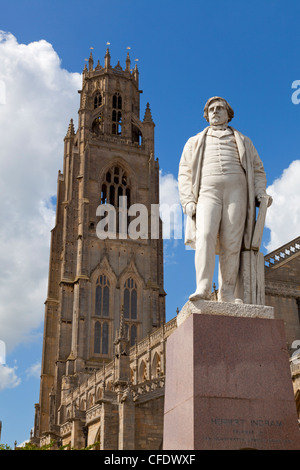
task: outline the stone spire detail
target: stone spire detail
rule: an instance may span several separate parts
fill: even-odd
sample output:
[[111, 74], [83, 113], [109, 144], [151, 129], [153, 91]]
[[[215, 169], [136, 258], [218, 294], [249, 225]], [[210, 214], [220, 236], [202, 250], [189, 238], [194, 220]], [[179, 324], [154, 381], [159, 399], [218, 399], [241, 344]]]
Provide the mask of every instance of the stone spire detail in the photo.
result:
[[129, 54], [129, 52], [127, 53], [126, 64], [126, 69], [124, 69], [128, 72], [130, 72], [131, 62]]
[[110, 66], [110, 59], [111, 57], [109, 52], [109, 48], [107, 48], [105, 56], [105, 67], [107, 70]]
[[146, 106], [146, 108], [144, 118], [144, 122], [149, 122], [153, 123], [152, 115], [151, 112], [149, 102], [148, 102]]
[[92, 53], [91, 51], [90, 55], [88, 63], [89, 63], [89, 71], [92, 71], [93, 69], [94, 62]]
[[75, 132], [73, 120], [71, 117], [67, 132], [66, 137], [71, 137], [75, 135]]
[[133, 71], [133, 75], [135, 80], [137, 84], [138, 87], [139, 81], [139, 73], [137, 64], [136, 62], [135, 67]]
[[126, 331], [124, 321], [124, 307], [123, 305], [121, 310], [120, 317], [120, 324], [119, 328], [116, 333], [116, 338], [114, 342], [115, 346], [115, 353], [116, 357], [125, 356], [123, 355], [127, 356], [128, 352], [128, 348], [129, 342], [128, 333], [126, 333]]

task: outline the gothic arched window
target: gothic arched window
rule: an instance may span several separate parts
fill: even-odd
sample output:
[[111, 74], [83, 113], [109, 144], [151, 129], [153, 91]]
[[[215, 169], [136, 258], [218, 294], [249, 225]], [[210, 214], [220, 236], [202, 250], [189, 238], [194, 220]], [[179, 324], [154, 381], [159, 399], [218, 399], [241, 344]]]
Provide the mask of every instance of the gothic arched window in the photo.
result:
[[122, 133], [122, 98], [120, 94], [116, 92], [113, 96], [112, 105], [112, 134], [117, 135], [121, 135]]
[[137, 329], [136, 325], [132, 325], [130, 331], [130, 345], [132, 346], [136, 343], [137, 337]]
[[137, 284], [135, 280], [129, 277], [124, 284], [123, 297], [124, 315], [124, 319], [126, 323], [126, 328], [128, 332], [130, 341], [130, 345], [133, 346], [137, 339], [137, 327], [138, 329], [137, 322], [138, 318], [137, 291]]
[[102, 95], [99, 93], [97, 93], [94, 98], [94, 109], [95, 109], [102, 105]]
[[96, 323], [95, 321], [94, 332], [94, 353], [96, 354], [100, 354], [101, 334], [101, 325], [99, 321], [97, 321]]
[[100, 275], [97, 280], [96, 282], [95, 305], [95, 315], [104, 317], [108, 317], [109, 315], [109, 281], [106, 275]]
[[94, 327], [94, 354], [108, 354], [109, 350], [109, 327], [108, 322], [105, 322], [101, 323], [100, 321], [96, 321]]
[[102, 326], [102, 354], [108, 354], [108, 339], [109, 327], [107, 322], [104, 322]]
[[134, 346], [137, 340], [137, 327], [135, 324], [131, 323], [125, 323], [125, 326], [126, 336], [129, 338], [130, 346]]
[[97, 278], [95, 283], [94, 298], [94, 311], [92, 317], [92, 333], [91, 350], [91, 354], [101, 355], [105, 355], [109, 354], [110, 348], [109, 331], [110, 333], [110, 303], [111, 287], [109, 279], [106, 274], [102, 273]]
[[137, 285], [135, 281], [131, 278], [127, 279], [124, 285], [124, 318], [127, 319], [133, 320], [137, 320]]
[[122, 109], [122, 98], [121, 96], [118, 92], [114, 94], [113, 99], [113, 103], [112, 107], [115, 109], [120, 109], [118, 110]]
[[130, 190], [128, 177], [125, 171], [121, 167], [117, 166], [114, 166], [106, 172], [104, 180], [101, 187], [101, 204], [110, 204], [116, 207], [120, 207], [120, 197], [126, 196], [127, 200], [127, 208], [130, 206], [131, 202], [130, 198], [131, 192]]
[[117, 165], [113, 165], [105, 174], [102, 181], [101, 186], [100, 204], [108, 204], [114, 206], [115, 210], [111, 211], [109, 207], [107, 212], [101, 211], [100, 220], [105, 219], [105, 226], [101, 228], [105, 232], [112, 230], [114, 234], [114, 236], [124, 234], [126, 239], [128, 231], [128, 226], [130, 222], [130, 217], [128, 214], [128, 209], [132, 203], [131, 198], [131, 191], [129, 178], [123, 168]]

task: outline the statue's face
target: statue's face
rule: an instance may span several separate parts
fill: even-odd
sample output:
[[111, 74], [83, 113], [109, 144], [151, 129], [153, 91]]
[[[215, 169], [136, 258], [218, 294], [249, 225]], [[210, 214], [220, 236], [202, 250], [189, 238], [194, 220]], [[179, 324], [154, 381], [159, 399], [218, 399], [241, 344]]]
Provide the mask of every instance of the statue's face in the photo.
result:
[[227, 110], [224, 102], [219, 100], [216, 100], [211, 103], [208, 109], [208, 117], [210, 125], [223, 125], [227, 124], [229, 119]]

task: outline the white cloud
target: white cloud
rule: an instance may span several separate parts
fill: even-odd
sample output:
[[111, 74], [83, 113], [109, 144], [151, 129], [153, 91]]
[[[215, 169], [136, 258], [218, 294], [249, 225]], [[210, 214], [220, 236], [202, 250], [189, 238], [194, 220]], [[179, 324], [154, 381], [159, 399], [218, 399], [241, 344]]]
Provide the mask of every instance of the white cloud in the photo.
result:
[[163, 237], [166, 239], [183, 239], [183, 215], [179, 197], [178, 182], [171, 173], [165, 174], [160, 169], [160, 213], [163, 224]]
[[41, 363], [39, 362], [34, 364], [33, 364], [28, 368], [26, 370], [26, 377], [29, 378], [33, 377], [34, 378], [40, 378], [41, 370]]
[[266, 220], [266, 226], [270, 231], [270, 241], [266, 247], [269, 252], [274, 250], [287, 243], [300, 235], [300, 193], [299, 189], [300, 173], [300, 160], [296, 160], [291, 163], [289, 167], [283, 171], [282, 175], [277, 179], [267, 188], [267, 192], [273, 197], [273, 203], [268, 210]]
[[76, 100], [77, 91], [81, 86], [81, 76], [62, 69], [60, 60], [52, 45], [44, 40], [20, 45], [12, 34], [0, 31], [0, 61], [1, 65], [0, 78], [2, 93], [0, 109], [1, 148], [0, 159], [1, 215], [0, 234], [0, 340], [5, 341], [8, 353], [20, 342], [30, 339], [33, 330], [39, 327], [44, 317], [44, 303], [47, 293], [47, 285], [50, 239], [50, 231], [53, 227], [55, 210], [50, 199], [56, 195], [56, 180], [58, 171], [63, 166], [63, 139], [66, 133], [70, 119], [77, 115], [79, 104]]
[[0, 364], [0, 391], [5, 389], [8, 388], [14, 388], [18, 386], [21, 382], [21, 379], [17, 377], [16, 372], [16, 367], [11, 368], [6, 365]]

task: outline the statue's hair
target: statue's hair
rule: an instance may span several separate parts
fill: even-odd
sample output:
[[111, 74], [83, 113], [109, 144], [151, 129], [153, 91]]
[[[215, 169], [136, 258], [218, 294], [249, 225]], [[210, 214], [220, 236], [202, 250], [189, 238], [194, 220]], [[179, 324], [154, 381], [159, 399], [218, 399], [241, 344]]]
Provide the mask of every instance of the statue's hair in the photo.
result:
[[215, 101], [219, 100], [224, 102], [227, 110], [228, 116], [229, 117], [228, 122], [229, 122], [233, 119], [234, 115], [234, 111], [233, 110], [229, 104], [225, 99], [221, 97], [215, 96], [216, 97], [211, 97], [206, 103], [204, 109], [204, 117], [209, 123], [208, 114], [208, 109], [211, 103]]

